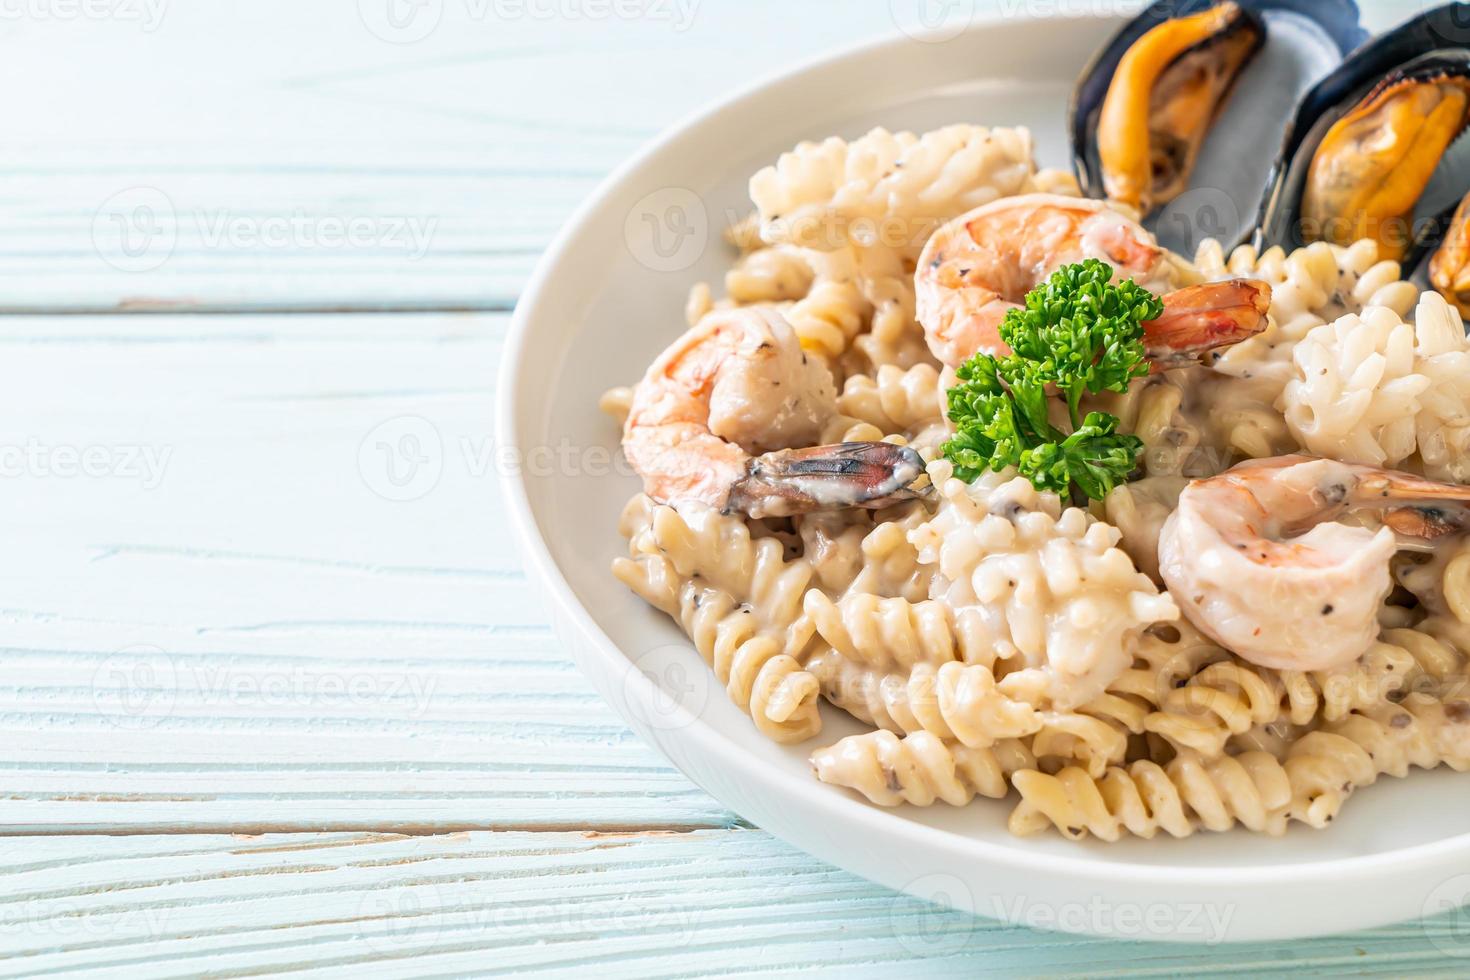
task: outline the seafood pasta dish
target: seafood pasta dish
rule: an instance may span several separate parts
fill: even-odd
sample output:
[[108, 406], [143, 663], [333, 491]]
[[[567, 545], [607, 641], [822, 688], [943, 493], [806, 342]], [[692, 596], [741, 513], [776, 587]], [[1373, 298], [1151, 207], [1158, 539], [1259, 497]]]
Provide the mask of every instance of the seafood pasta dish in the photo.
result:
[[[1351, 0], [1164, 0], [1127, 25], [1084, 71], [1070, 109], [1073, 167], [1039, 167], [1027, 129], [985, 125], [984, 113], [928, 133], [888, 132], [802, 143], [750, 178], [751, 214], [727, 230], [732, 263], [721, 285], [698, 284], [644, 377], [602, 397], [642, 488], [621, 513], [627, 549], [612, 571], [637, 596], [679, 623], [730, 698], [769, 739], [807, 745], [816, 779], [880, 805], [959, 805], [1009, 797], [1011, 831], [1113, 840], [1244, 828], [1270, 834], [1330, 824], [1355, 790], [1419, 767], [1470, 770], [1470, 195], [1470, 161], [1460, 140], [1470, 115], [1470, 3], [1430, 9], [1388, 34], [1368, 37]], [[1252, 74], [1278, 69], [1304, 36], [1331, 62], [1270, 85], [1283, 104], [1242, 106]], [[872, 729], [830, 744], [820, 736], [822, 700]], [[1244, 227], [1211, 227], [1199, 200], [1229, 200]]]

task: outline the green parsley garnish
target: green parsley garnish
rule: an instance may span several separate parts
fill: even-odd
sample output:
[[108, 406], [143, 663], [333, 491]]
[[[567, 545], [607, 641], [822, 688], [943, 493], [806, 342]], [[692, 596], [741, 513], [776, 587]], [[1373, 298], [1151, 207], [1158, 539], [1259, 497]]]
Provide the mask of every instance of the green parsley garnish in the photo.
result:
[[[1012, 465], [1038, 489], [1067, 494], [1074, 489], [1091, 499], [1101, 499], [1134, 471], [1143, 444], [1136, 436], [1117, 432], [1118, 418], [1101, 412], [1080, 413], [1082, 395], [1126, 391], [1132, 380], [1147, 375], [1142, 323], [1162, 316], [1164, 303], [1157, 296], [1130, 280], [1112, 285], [1113, 268], [1100, 260], [1091, 259], [1062, 268], [1027, 295], [1024, 309], [1010, 310], [1000, 326], [1000, 335], [1014, 352], [1003, 359], [979, 353], [956, 370], [961, 383], [948, 391], [949, 416], [958, 431], [941, 449], [961, 479], [974, 480], [987, 470], [998, 471]], [[1065, 401], [1071, 431], [1058, 429], [1050, 420], [1050, 407], [1055, 400]]]

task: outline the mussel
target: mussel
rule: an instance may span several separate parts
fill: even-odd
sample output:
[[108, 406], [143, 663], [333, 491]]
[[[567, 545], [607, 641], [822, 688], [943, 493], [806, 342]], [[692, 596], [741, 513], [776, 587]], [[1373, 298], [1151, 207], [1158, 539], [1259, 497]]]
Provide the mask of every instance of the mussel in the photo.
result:
[[1170, 19], [1153, 27], [1128, 48], [1115, 71], [1098, 119], [1096, 137], [1099, 165], [1107, 197], [1148, 213], [1178, 196], [1186, 187], [1207, 132], [1244, 67], [1265, 43], [1265, 24], [1258, 15], [1229, 0], [1199, 13]]
[[1325, 240], [1345, 245], [1363, 238], [1376, 238], [1383, 258], [1402, 259], [1410, 242], [1413, 212], [1444, 155], [1470, 122], [1470, 50], [1423, 55], [1389, 74], [1329, 127], [1313, 153], [1302, 190], [1301, 233], [1305, 241]]
[[1461, 41], [1470, 36], [1470, 4], [1456, 3], [1431, 10], [1362, 47], [1304, 96], [1283, 141], [1259, 215], [1258, 245], [1292, 247], [1320, 240], [1346, 245], [1365, 237], [1378, 240], [1381, 257], [1407, 261], [1413, 243], [1425, 244], [1424, 224], [1436, 225], [1441, 233], [1454, 222], [1434, 223], [1430, 217], [1442, 204], [1446, 188], [1457, 202], [1470, 184], [1470, 169], [1455, 142], [1470, 124], [1470, 50]]
[[1466, 194], [1442, 227], [1441, 238], [1429, 257], [1429, 283], [1465, 317], [1470, 317], [1470, 194]]
[[[1075, 165], [1084, 193], [1129, 206], [1144, 216], [1146, 225], [1176, 251], [1193, 247], [1201, 232], [1235, 242], [1246, 233], [1271, 162], [1258, 148], [1276, 145], [1297, 97], [1367, 37], [1353, 0], [1158, 0], [1121, 30], [1084, 71], [1072, 98], [1069, 127]], [[1188, 209], [1183, 222], [1168, 212], [1175, 200]], [[1208, 188], [1205, 199], [1184, 200], [1189, 189]]]
[[1435, 289], [1466, 318], [1470, 320], [1470, 192], [1431, 221], [1418, 221], [1416, 238], [1403, 263], [1405, 275], [1422, 287]]

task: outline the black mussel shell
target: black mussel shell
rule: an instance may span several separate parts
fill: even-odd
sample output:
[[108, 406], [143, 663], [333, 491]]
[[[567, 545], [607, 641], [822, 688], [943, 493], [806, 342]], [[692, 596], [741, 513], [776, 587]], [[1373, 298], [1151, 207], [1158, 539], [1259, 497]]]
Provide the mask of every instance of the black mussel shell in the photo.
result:
[[[1262, 249], [1278, 245], [1290, 249], [1304, 244], [1300, 229], [1301, 199], [1311, 161], [1329, 128], [1375, 88], [1394, 76], [1407, 79], [1470, 74], [1470, 3], [1452, 3], [1430, 10], [1365, 44], [1316, 85], [1302, 98], [1285, 133], [1257, 213], [1255, 244]], [[1464, 140], [1450, 148], [1426, 190], [1408, 234], [1418, 234], [1406, 267], [1411, 268], [1415, 252], [1421, 257], [1434, 238], [1434, 218], [1445, 208], [1450, 212], [1470, 185], [1470, 149]]]
[[[1249, 237], [1262, 189], [1270, 173], [1271, 160], [1256, 148], [1277, 145], [1297, 98], [1367, 38], [1355, 0], [1235, 0], [1241, 8], [1266, 23], [1266, 47], [1246, 67], [1203, 146], [1188, 190], [1144, 219], [1144, 224], [1171, 250], [1190, 256], [1203, 238], [1214, 237], [1231, 246]], [[1099, 200], [1107, 197], [1095, 138], [1098, 117], [1114, 75], [1126, 51], [1147, 32], [1167, 20], [1201, 12], [1215, 6], [1220, 0], [1158, 0], [1123, 27], [1086, 66], [1070, 101], [1068, 127], [1075, 170], [1084, 193]]]

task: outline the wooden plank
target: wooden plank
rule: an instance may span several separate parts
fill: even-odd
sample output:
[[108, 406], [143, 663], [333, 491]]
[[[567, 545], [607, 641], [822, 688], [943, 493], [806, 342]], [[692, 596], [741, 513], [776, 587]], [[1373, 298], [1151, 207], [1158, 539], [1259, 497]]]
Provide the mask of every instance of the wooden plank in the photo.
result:
[[[0, 503], [7, 547], [0, 554], [0, 740], [1, 832], [167, 830], [723, 827], [736, 821], [632, 735], [560, 652], [516, 555], [497, 498], [491, 437], [495, 368], [506, 316], [6, 318], [0, 328]], [[429, 426], [443, 474], [413, 500], [398, 499], [370, 438], [394, 438], [406, 421]], [[93, 476], [56, 474], [60, 451], [98, 452], [109, 467]]]
[[[662, 128], [745, 84], [839, 46], [916, 25], [920, 10], [958, 22], [982, 15], [1078, 14], [1141, 6], [1136, 0], [1105, 4], [1083, 0], [895, 0], [889, 3], [650, 0], [587, 7], [562, 0], [440, 0], [402, 7], [416, 15], [405, 32], [385, 27], [386, 0], [305, 5], [287, 0], [231, 5], [117, 0], [115, 17], [79, 18], [44, 14], [57, 4], [31, 4], [20, 28], [0, 33], [0, 77], [16, 92], [42, 86], [48, 98], [16, 100], [7, 110], [7, 138], [0, 160], [0, 311], [355, 309], [510, 309], [540, 250], [596, 183]], [[1413, 12], [1412, 3], [1365, 4], [1371, 21], [1382, 26]], [[633, 17], [584, 11], [632, 10]]]
[[617, 978], [732, 976], [823, 970], [854, 976], [1017, 975], [1044, 972], [1080, 977], [1257, 974], [1451, 975], [1466, 947], [1463, 919], [1445, 918], [1312, 943], [1233, 946], [1227, 949], [1114, 942], [1038, 932], [935, 908], [826, 867], [760, 832], [707, 830], [688, 833], [471, 833], [429, 837], [365, 834], [16, 839], [0, 853], [0, 976], [84, 970], [104, 975], [192, 976], [371, 969], [374, 976], [497, 975], [535, 969]]
[[[428, 15], [443, 10], [434, 30], [412, 44], [383, 27], [387, 0], [305, 5], [287, 0], [264, 0], [246, 5], [164, 4], [156, 23], [140, 19], [34, 17], [23, 29], [0, 33], [0, 76], [15, 91], [43, 85], [49, 96], [11, 107], [0, 169], [0, 311], [57, 310], [510, 308], [536, 257], [577, 202], [643, 142], [676, 119], [748, 81], [834, 45], [894, 30], [888, 6], [811, 0], [796, 7], [774, 0], [735, 4], [639, 0], [633, 17], [584, 15], [580, 4], [464, 0], [404, 7]], [[116, 5], [143, 14], [160, 3]], [[92, 85], [70, 70], [82, 58]]]

